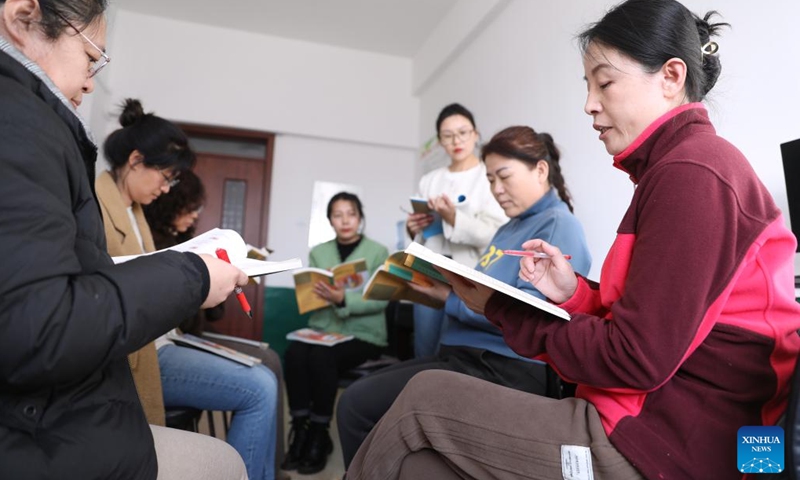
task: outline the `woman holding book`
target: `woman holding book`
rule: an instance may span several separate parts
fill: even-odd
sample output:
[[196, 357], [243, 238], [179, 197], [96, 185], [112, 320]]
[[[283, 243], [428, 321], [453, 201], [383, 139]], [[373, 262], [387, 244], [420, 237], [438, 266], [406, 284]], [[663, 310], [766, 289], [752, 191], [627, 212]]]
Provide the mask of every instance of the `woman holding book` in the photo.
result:
[[[550, 258], [523, 258], [519, 275], [572, 314], [569, 323], [465, 281], [452, 278], [456, 290], [473, 310], [485, 313], [515, 351], [527, 357], [547, 359], [564, 379], [578, 383], [576, 398], [559, 401], [502, 389], [484, 382], [446, 372], [428, 372], [412, 380], [356, 456], [347, 480], [403, 478], [416, 462], [442, 466], [458, 477], [499, 477], [511, 472], [524, 478], [561, 478], [567, 461], [587, 472], [582, 478], [741, 479], [735, 446], [741, 426], [774, 426], [785, 409], [792, 375], [800, 349], [800, 306], [795, 300], [792, 278], [796, 240], [786, 226], [782, 214], [742, 153], [717, 135], [702, 101], [720, 75], [719, 45], [711, 39], [721, 25], [708, 22], [715, 12], [699, 17], [674, 0], [629, 0], [618, 5], [580, 35], [588, 94], [584, 107], [616, 167], [624, 171], [637, 186], [597, 284], [577, 275], [558, 247], [546, 239], [526, 241], [524, 248], [547, 254]], [[466, 439], [492, 446], [481, 450]]]
[[76, 108], [94, 90], [95, 78], [110, 60], [106, 51], [106, 0], [2, 0], [0, 8], [0, 202], [0, 330], [0, 477], [11, 479], [117, 479], [190, 478], [200, 480], [244, 479], [247, 475], [239, 454], [227, 444], [207, 436], [147, 424], [126, 357], [179, 323], [179, 318], [202, 307], [217, 305], [248, 278], [242, 271], [209, 255], [167, 252], [115, 266], [105, 249], [102, 220], [93, 189], [97, 146]]
[[[571, 265], [578, 271], [587, 274], [592, 263], [581, 225], [572, 213], [571, 199], [561, 172], [560, 153], [549, 134], [536, 132], [528, 127], [514, 126], [497, 133], [481, 150], [491, 192], [510, 220], [499, 229], [475, 266], [476, 270], [540, 298], [545, 298], [535, 287], [519, 278], [519, 258], [504, 254], [504, 250], [518, 250], [529, 238], [545, 238], [572, 255]], [[504, 341], [503, 332], [484, 317], [469, 310], [461, 299], [451, 292], [449, 285], [439, 282], [430, 287], [409, 283], [412, 288], [444, 303], [447, 323], [442, 336], [440, 349], [437, 355], [407, 361], [378, 371], [353, 383], [342, 393], [337, 411], [337, 421], [346, 467], [350, 463], [358, 448], [410, 379], [423, 370], [440, 369], [463, 373], [524, 392], [544, 394], [547, 386], [546, 369], [542, 363], [518, 356]]]
[[[226, 440], [242, 456], [250, 479], [273, 479], [276, 430], [277, 380], [274, 374], [263, 365], [247, 366], [203, 351], [177, 346], [163, 335], [155, 341], [157, 364], [154, 372], [148, 372], [144, 379], [147, 384], [137, 383], [139, 393], [163, 390], [163, 405], [167, 407], [188, 407], [203, 410], [233, 411], [233, 416]], [[180, 182], [180, 176], [192, 166], [195, 158], [184, 133], [174, 124], [151, 113], [145, 113], [139, 100], [127, 99], [120, 117], [121, 128], [111, 133], [104, 143], [104, 152], [112, 170], [103, 173], [96, 179], [96, 189], [105, 224], [108, 251], [111, 256], [139, 254], [156, 250], [153, 238], [143, 212], [143, 206], [149, 204]], [[160, 415], [163, 419], [163, 406]]]
[[[408, 215], [406, 225], [409, 235], [416, 241], [436, 252], [450, 257], [458, 262], [471, 267], [475, 264], [499, 227], [508, 220], [502, 209], [493, 198], [486, 180], [486, 169], [475, 153], [479, 135], [472, 113], [460, 104], [454, 103], [443, 108], [436, 121], [436, 131], [439, 142], [450, 158], [450, 164], [427, 173], [420, 179], [418, 195], [428, 201], [428, 207], [434, 213], [412, 213]], [[414, 304], [414, 341], [415, 357], [426, 357], [435, 354], [438, 349], [442, 330], [445, 326], [443, 310]], [[434, 220], [441, 223], [441, 228], [433, 224]]]
[[[205, 189], [201, 180], [192, 170], [183, 170], [180, 175], [180, 182], [149, 204], [143, 207], [146, 220], [151, 231], [156, 249], [165, 249], [192, 239], [196, 230], [196, 223], [205, 202]], [[277, 479], [286, 475], [279, 470], [283, 459], [283, 425], [284, 419], [283, 396], [283, 374], [280, 358], [276, 352], [263, 344], [257, 346], [237, 341], [236, 337], [224, 338], [215, 337], [208, 340], [259, 359], [276, 377], [278, 387], [276, 408], [273, 414], [276, 420], [275, 474]], [[194, 315], [186, 318], [179, 326], [181, 332], [203, 337], [208, 322], [215, 322], [224, 316], [224, 303], [213, 308], [200, 310]], [[162, 385], [170, 385], [175, 379], [171, 378], [169, 365], [163, 364], [161, 368]]]
[[[348, 289], [341, 285], [319, 281], [314, 286], [314, 293], [327, 303], [326, 307], [313, 313], [309, 320], [309, 326], [319, 331], [354, 336], [352, 340], [330, 346], [291, 341], [284, 355], [285, 373], [290, 413], [292, 417], [290, 444], [283, 467], [287, 470], [297, 469], [302, 475], [322, 471], [332, 450], [332, 443], [328, 430], [333, 411], [340, 374], [368, 360], [378, 358], [387, 343], [385, 312], [387, 302], [362, 299], [363, 280], [357, 289]], [[371, 275], [389, 257], [386, 247], [368, 238], [363, 234], [364, 214], [360, 199], [355, 194], [340, 192], [333, 196], [327, 205], [327, 216], [336, 234], [335, 239], [316, 246], [309, 253], [309, 267], [330, 269], [342, 263], [362, 259], [366, 261], [367, 275]]]

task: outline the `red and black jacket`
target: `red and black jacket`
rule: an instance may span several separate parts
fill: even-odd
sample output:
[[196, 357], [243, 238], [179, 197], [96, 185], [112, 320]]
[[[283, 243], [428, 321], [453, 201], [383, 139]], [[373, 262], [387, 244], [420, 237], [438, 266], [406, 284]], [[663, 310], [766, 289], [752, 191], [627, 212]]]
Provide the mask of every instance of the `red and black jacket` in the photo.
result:
[[773, 425], [785, 408], [791, 376], [799, 349], [800, 307], [794, 298], [793, 269], [796, 241], [772, 199], [741, 152], [716, 134], [701, 103], [679, 106], [656, 121], [613, 162], [637, 184], [633, 199], [618, 229], [616, 239], [604, 263], [599, 285], [580, 277], [577, 292], [562, 306], [573, 315], [569, 323], [548, 318], [498, 294], [487, 303], [486, 316], [502, 327], [505, 340], [518, 354], [548, 361], [564, 379], [578, 384], [577, 396], [595, 404], [611, 443], [647, 478], [741, 478], [736, 465], [737, 430], [742, 426]]

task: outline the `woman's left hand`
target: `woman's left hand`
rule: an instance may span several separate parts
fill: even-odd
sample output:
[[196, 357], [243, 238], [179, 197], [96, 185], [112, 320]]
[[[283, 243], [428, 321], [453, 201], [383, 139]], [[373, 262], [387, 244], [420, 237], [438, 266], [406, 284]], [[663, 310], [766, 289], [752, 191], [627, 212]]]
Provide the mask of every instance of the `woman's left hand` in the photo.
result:
[[334, 305], [339, 305], [344, 301], [345, 293], [344, 288], [340, 286], [334, 285], [333, 286], [320, 281], [314, 285], [314, 292], [323, 299]]
[[449, 285], [434, 279], [430, 278], [430, 285], [422, 285], [411, 282], [407, 282], [410, 288], [440, 302], [445, 303], [452, 289]]
[[429, 206], [441, 216], [443, 221], [452, 226], [455, 224], [456, 210], [455, 205], [445, 193], [437, 197], [434, 197], [429, 200]]
[[435, 268], [449, 281], [453, 291], [464, 303], [470, 310], [480, 315], [485, 315], [484, 311], [486, 303], [494, 292], [494, 290], [481, 284], [475, 283], [465, 278], [443, 269]]

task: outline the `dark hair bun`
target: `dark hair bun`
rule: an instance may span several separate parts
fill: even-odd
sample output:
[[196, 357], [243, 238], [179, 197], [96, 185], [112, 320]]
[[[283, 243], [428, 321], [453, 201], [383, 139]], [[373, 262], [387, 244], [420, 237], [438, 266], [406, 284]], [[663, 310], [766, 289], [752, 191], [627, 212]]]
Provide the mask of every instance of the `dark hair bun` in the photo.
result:
[[123, 103], [123, 109], [119, 119], [120, 124], [124, 127], [130, 126], [140, 120], [145, 114], [142, 105], [139, 100], [128, 98]]

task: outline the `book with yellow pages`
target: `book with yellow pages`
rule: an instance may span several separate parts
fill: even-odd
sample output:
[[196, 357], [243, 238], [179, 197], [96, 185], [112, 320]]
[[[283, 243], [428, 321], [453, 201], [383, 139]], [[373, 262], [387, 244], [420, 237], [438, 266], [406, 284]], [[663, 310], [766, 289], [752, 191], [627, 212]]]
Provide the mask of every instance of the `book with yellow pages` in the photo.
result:
[[[409, 282], [429, 287], [432, 283], [430, 277], [404, 265], [406, 256], [405, 252], [400, 251], [392, 254], [371, 276], [364, 288], [363, 299], [393, 301], [404, 300], [429, 306], [433, 308], [443, 308], [443, 303], [417, 291], [409, 286]], [[435, 273], [438, 280], [445, 281], [440, 273], [431, 268]]]
[[268, 261], [255, 258], [248, 258], [248, 246], [235, 230], [214, 228], [183, 243], [161, 250], [141, 255], [118, 256], [111, 259], [117, 264], [122, 263], [144, 255], [150, 255], [169, 250], [216, 256], [216, 249], [221, 248], [225, 249], [233, 265], [241, 269], [250, 277], [254, 277], [296, 269], [302, 267], [302, 261], [298, 258], [282, 261]]
[[324, 308], [330, 305], [327, 301], [318, 296], [313, 290], [316, 283], [321, 281], [330, 285], [336, 285], [342, 287], [346, 290], [362, 290], [367, 280], [368, 272], [366, 260], [362, 258], [339, 264], [328, 270], [312, 267], [298, 269], [293, 272], [295, 287], [295, 293], [300, 314]]
[[435, 270], [433, 265], [465, 278], [471, 281], [485, 286], [565, 320], [570, 320], [570, 314], [559, 307], [476, 270], [434, 252], [420, 244], [413, 242], [405, 249], [406, 256], [405, 265], [419, 271]]

